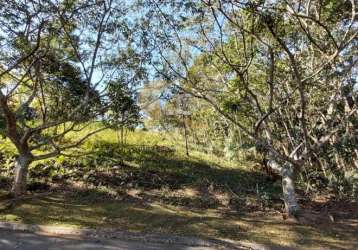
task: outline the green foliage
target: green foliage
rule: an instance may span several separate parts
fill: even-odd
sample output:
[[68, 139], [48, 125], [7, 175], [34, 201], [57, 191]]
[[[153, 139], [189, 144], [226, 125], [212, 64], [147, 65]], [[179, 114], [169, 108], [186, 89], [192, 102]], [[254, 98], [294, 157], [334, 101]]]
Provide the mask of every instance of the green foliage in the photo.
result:
[[[55, 3], [45, 2], [32, 5], [26, 2], [12, 2], [8, 4], [0, 4], [4, 7], [0, 11], [0, 41], [1, 45], [0, 56], [0, 136], [6, 135], [16, 147], [18, 154], [27, 155], [31, 162], [56, 156], [69, 148], [77, 148], [90, 136], [106, 128], [102, 127], [91, 130], [85, 129], [93, 122], [101, 120], [113, 128], [124, 127], [134, 129], [140, 122], [139, 108], [136, 102], [136, 93], [132, 89], [140, 84], [146, 76], [145, 63], [147, 59], [136, 44], [135, 33], [141, 33], [128, 17], [131, 10], [128, 3], [100, 2], [93, 4], [70, 0]], [[73, 132], [79, 133], [81, 131], [88, 132], [74, 141]], [[5, 109], [7, 116], [2, 115]], [[4, 122], [8, 125], [5, 129]]]
[[109, 109], [105, 122], [107, 124], [112, 128], [122, 128], [122, 127], [135, 129], [134, 128], [140, 124], [140, 119], [139, 108], [133, 96], [135, 94], [130, 91], [128, 87], [124, 86], [118, 82], [110, 82], [108, 86], [108, 95]]

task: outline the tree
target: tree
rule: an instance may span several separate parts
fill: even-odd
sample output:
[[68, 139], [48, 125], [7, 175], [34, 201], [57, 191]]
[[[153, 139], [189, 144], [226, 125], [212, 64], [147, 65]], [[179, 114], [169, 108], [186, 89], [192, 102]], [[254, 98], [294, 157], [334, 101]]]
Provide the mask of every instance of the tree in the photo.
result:
[[121, 144], [124, 144], [124, 128], [131, 129], [135, 129], [140, 123], [140, 118], [139, 107], [136, 102], [136, 100], [130, 90], [120, 83], [110, 82], [108, 87], [109, 91], [108, 99], [109, 105], [109, 109], [108, 114], [105, 121], [111, 128], [120, 129], [121, 133]]
[[146, 83], [140, 88], [138, 98], [139, 105], [144, 117], [146, 117], [147, 125], [157, 130], [161, 128], [162, 125], [160, 121], [162, 119], [163, 111], [162, 113], [163, 106], [162, 108], [162, 103], [169, 99], [169, 96], [167, 95], [168, 91], [166, 83], [162, 81], [152, 81]]
[[[306, 167], [314, 167], [315, 162], [329, 163], [334, 145], [340, 144], [344, 141], [351, 145], [357, 125], [357, 106], [351, 101], [357, 97], [355, 78], [357, 58], [354, 53], [358, 33], [355, 15], [355, 5], [353, 1], [333, 1], [327, 2], [303, 1], [181, 1], [162, 2], [153, 0], [146, 4], [147, 16], [150, 22], [146, 22], [152, 49], [159, 55], [151, 64], [162, 78], [179, 89], [205, 101], [244, 134], [256, 148], [260, 152], [268, 158], [268, 165], [282, 176], [283, 197], [287, 213], [291, 216], [297, 216], [300, 210], [295, 191], [296, 176]], [[344, 151], [349, 152], [350, 156], [358, 157], [354, 146], [347, 146]], [[343, 160], [344, 153], [334, 150], [335, 158]]]
[[[116, 87], [109, 84], [114, 79], [127, 80], [121, 84], [129, 84], [131, 78], [137, 81], [144, 76], [141, 55], [129, 52], [134, 42], [132, 32], [133, 24], [128, 21], [129, 9], [127, 5], [110, 0], [98, 1], [48, 1], [39, 3], [31, 1], [13, 1], [0, 2], [0, 65], [0, 134], [6, 137], [15, 145], [18, 154], [15, 164], [15, 175], [12, 193], [17, 196], [25, 193], [28, 166], [32, 162], [63, 154], [66, 149], [77, 147], [92, 135], [107, 128], [101, 127], [89, 132], [77, 141], [69, 140], [65, 135], [82, 130], [92, 122], [104, 116], [113, 103], [109, 102], [111, 92], [118, 92]], [[120, 83], [117, 88], [122, 89]]]

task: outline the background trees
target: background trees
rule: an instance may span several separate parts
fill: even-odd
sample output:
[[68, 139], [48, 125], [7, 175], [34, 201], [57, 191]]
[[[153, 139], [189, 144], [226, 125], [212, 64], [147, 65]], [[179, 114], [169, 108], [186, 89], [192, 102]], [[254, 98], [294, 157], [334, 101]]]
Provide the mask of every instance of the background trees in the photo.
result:
[[109, 95], [108, 96], [108, 100], [109, 111], [104, 121], [110, 127], [115, 129], [120, 130], [120, 141], [123, 145], [124, 141], [124, 128], [128, 129], [133, 130], [140, 124], [140, 113], [139, 107], [136, 102], [136, 98], [130, 89], [121, 83], [114, 82], [110, 82], [108, 88]]

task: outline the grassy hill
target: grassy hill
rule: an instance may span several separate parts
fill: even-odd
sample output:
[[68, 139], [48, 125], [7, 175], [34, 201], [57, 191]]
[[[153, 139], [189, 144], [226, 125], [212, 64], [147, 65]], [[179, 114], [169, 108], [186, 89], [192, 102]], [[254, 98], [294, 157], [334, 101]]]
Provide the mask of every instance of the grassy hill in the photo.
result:
[[[183, 140], [180, 136], [166, 133], [142, 131], [128, 132], [125, 145], [119, 144], [116, 131], [108, 130], [95, 135], [78, 149], [66, 152], [67, 156], [62, 156], [46, 161], [31, 164], [29, 190], [38, 196], [21, 200], [12, 208], [3, 208], [0, 214], [0, 220], [49, 225], [60, 225], [72, 227], [115, 228], [132, 231], [168, 233], [225, 239], [251, 241], [265, 245], [318, 248], [354, 248], [358, 220], [342, 220], [327, 228], [328, 220], [316, 225], [283, 221], [281, 213], [282, 208], [281, 193], [279, 182], [272, 180], [260, 171], [255, 162], [251, 161], [230, 162], [221, 157], [201, 152], [194, 147], [191, 148], [189, 157], [185, 155]], [[3, 160], [1, 185], [4, 192], [10, 187], [12, 162]], [[11, 147], [4, 142], [1, 149], [7, 149], [6, 154], [11, 155]], [[317, 202], [317, 210], [322, 209], [324, 204]], [[71, 134], [72, 138], [82, 136]]]

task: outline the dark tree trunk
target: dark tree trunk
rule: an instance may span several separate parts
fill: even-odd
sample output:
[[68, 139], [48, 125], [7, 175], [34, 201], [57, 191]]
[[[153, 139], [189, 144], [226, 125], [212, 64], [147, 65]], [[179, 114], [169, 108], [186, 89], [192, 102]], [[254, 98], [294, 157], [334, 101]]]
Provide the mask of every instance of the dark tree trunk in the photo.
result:
[[29, 155], [23, 154], [22, 153], [15, 161], [14, 178], [14, 182], [12, 188], [12, 192], [15, 197], [18, 196], [25, 194], [26, 190], [27, 183], [27, 179], [28, 167], [31, 162], [31, 158]]
[[121, 130], [121, 144], [124, 145], [124, 128], [122, 125]]

